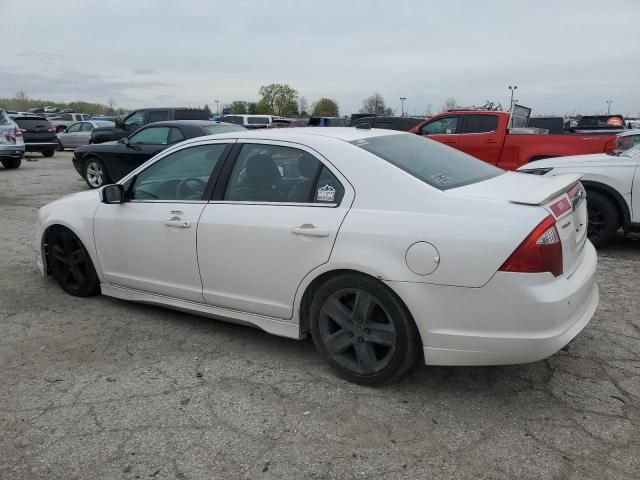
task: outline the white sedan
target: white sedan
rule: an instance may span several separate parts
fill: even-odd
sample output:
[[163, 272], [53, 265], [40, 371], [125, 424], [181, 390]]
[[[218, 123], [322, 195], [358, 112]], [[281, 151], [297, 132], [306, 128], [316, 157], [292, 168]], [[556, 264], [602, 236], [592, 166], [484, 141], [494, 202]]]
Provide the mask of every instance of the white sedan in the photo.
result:
[[43, 274], [52, 276], [70, 295], [102, 294], [255, 326], [271, 333], [300, 340], [310, 333], [320, 354], [344, 377], [363, 384], [376, 384], [397, 378], [417, 361], [421, 349], [427, 365], [488, 365], [533, 362], [552, 355], [574, 338], [588, 324], [598, 304], [598, 289], [594, 279], [597, 256], [587, 237], [585, 195], [577, 174], [547, 178], [504, 171], [441, 144], [418, 136], [386, 130], [298, 128], [227, 133], [189, 140], [168, 148], [114, 185], [72, 195], [44, 206], [38, 213], [38, 262]]
[[[589, 239], [597, 246], [602, 246], [612, 241], [621, 227], [624, 232], [640, 232], [640, 144], [631, 145], [629, 149], [617, 154], [596, 154], [559, 157], [536, 161], [522, 166], [519, 171], [549, 177], [571, 173], [578, 173], [582, 175], [582, 182], [587, 192], [588, 228]], [[622, 138], [633, 138], [632, 134]]]

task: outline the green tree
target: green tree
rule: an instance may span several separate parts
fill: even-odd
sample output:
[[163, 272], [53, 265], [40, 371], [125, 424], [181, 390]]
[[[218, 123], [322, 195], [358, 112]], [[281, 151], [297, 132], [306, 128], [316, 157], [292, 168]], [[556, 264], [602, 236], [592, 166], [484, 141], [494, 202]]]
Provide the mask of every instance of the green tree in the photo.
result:
[[312, 116], [322, 116], [335, 117], [339, 116], [339, 108], [337, 102], [331, 99], [323, 97], [313, 104], [313, 109]]
[[247, 102], [238, 100], [231, 102], [230, 106], [229, 104], [230, 113], [235, 114], [243, 114], [247, 113]]
[[255, 102], [248, 102], [247, 105], [247, 113], [250, 114], [258, 114], [258, 104]]
[[259, 113], [272, 114], [282, 116], [291, 115], [297, 112], [297, 104], [298, 92], [288, 85], [284, 84], [273, 84], [262, 86], [259, 91], [261, 98], [258, 104]]

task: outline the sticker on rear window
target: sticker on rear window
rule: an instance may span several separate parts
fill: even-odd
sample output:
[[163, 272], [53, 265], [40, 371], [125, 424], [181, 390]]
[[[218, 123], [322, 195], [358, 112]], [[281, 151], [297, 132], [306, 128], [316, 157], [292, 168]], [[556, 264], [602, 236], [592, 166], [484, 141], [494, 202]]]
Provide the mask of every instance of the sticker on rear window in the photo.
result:
[[451, 182], [451, 178], [446, 175], [443, 173], [436, 173], [438, 174], [433, 174], [429, 176], [430, 179], [440, 184], [446, 184], [450, 182]]
[[334, 201], [336, 192], [335, 188], [327, 184], [317, 190], [317, 201], [332, 202]]
[[369, 144], [369, 142], [367, 140], [363, 139], [358, 139], [351, 142], [351, 143], [356, 146], [360, 146]]

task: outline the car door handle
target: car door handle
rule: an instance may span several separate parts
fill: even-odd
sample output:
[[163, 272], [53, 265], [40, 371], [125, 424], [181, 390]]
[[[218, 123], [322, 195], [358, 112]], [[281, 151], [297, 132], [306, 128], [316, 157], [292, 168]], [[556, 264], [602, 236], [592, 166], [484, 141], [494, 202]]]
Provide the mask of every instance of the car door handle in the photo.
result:
[[191, 222], [187, 221], [179, 220], [169, 220], [165, 222], [165, 225], [169, 227], [184, 228], [190, 228], [191, 226]]
[[329, 232], [327, 229], [317, 228], [312, 225], [308, 225], [304, 225], [299, 227], [292, 228], [291, 232], [296, 235], [301, 235], [317, 237], [325, 237], [329, 236]]
[[488, 144], [494, 144], [498, 143], [497, 140], [487, 140], [483, 143]]

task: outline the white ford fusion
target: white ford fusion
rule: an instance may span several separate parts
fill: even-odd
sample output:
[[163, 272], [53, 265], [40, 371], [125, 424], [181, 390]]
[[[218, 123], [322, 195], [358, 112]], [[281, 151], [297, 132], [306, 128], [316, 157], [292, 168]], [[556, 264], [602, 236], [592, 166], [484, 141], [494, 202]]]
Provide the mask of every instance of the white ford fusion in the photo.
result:
[[595, 280], [596, 252], [587, 238], [585, 195], [576, 173], [549, 178], [503, 171], [441, 144], [415, 135], [385, 130], [299, 128], [228, 133], [189, 140], [165, 150], [114, 185], [65, 197], [41, 208], [38, 214], [39, 267], [68, 293], [79, 296], [102, 294], [255, 326], [271, 333], [297, 339], [311, 334], [319, 352], [340, 374], [357, 383], [374, 384], [396, 379], [416, 361], [422, 349], [426, 365], [488, 365], [533, 362], [554, 354], [586, 326], [599, 303]]

